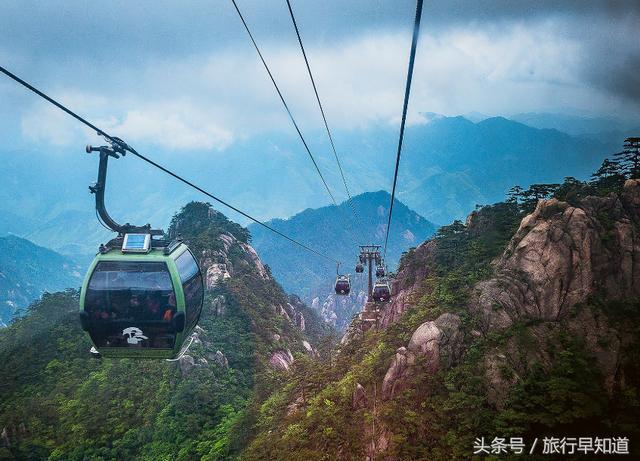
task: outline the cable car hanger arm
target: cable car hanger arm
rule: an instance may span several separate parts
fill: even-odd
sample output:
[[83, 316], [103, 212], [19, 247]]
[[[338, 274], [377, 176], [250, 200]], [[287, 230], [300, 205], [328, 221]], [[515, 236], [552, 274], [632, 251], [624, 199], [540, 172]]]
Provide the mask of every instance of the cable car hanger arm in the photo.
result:
[[89, 186], [90, 192], [95, 195], [95, 202], [96, 210], [100, 218], [107, 227], [120, 235], [128, 233], [147, 233], [153, 235], [162, 235], [165, 233], [161, 230], [151, 229], [150, 223], [143, 226], [135, 226], [128, 223], [122, 225], [117, 223], [109, 214], [106, 209], [104, 198], [109, 156], [117, 159], [126, 154], [126, 151], [123, 145], [129, 147], [121, 140], [115, 137], [113, 141], [107, 138], [111, 146], [93, 147], [87, 144], [86, 153], [99, 152], [99, 160], [98, 179], [94, 186]]

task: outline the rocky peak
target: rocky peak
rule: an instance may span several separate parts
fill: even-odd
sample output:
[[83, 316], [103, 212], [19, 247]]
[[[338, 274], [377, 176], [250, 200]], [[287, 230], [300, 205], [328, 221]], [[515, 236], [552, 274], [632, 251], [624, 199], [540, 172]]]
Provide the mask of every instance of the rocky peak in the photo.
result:
[[[207, 288], [211, 289], [215, 287], [220, 283], [232, 277], [236, 271], [248, 268], [255, 270], [260, 277], [265, 280], [269, 278], [268, 272], [255, 251], [249, 244], [239, 241], [234, 235], [227, 233], [221, 233], [218, 238], [219, 245], [213, 245], [214, 249], [208, 248], [202, 250], [200, 260], [201, 269], [204, 271]], [[240, 248], [239, 256], [233, 250], [234, 247]]]
[[470, 308], [481, 318], [483, 330], [507, 327], [520, 317], [553, 321], [565, 316], [569, 307], [585, 301], [592, 295], [601, 294], [611, 300], [640, 294], [640, 250], [639, 220], [640, 181], [628, 180], [621, 195], [611, 194], [605, 197], [586, 197], [576, 207], [554, 199], [540, 201], [533, 213], [525, 217], [501, 257], [494, 263], [496, 276], [477, 285]]
[[462, 335], [459, 329], [460, 325], [460, 319], [456, 314], [444, 313], [433, 321], [424, 322], [414, 332], [407, 346], [398, 349], [384, 378], [382, 388], [383, 398], [387, 399], [391, 398], [398, 392], [406, 387], [408, 378], [414, 371], [410, 368], [415, 365], [418, 357], [422, 357], [429, 373], [434, 373], [442, 366], [451, 366], [461, 353]]

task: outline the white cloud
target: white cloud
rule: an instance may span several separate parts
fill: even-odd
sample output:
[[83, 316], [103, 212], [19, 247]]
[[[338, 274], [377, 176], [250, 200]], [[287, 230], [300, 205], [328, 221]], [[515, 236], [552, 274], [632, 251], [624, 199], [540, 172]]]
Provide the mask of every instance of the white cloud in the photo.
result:
[[117, 133], [119, 137], [133, 141], [143, 141], [162, 146], [174, 150], [221, 150], [227, 147], [232, 141], [231, 133], [217, 124], [215, 120], [208, 120], [205, 114], [201, 114], [196, 110], [191, 110], [187, 104], [173, 103], [175, 104], [163, 105], [128, 111], [121, 121], [116, 121], [107, 126], [108, 131]]
[[[75, 110], [103, 124], [104, 128], [131, 142], [141, 141], [173, 150], [223, 150], [237, 139], [272, 130], [292, 133], [290, 123], [272, 86], [254, 51], [245, 43], [238, 47], [172, 60], [145, 60], [110, 74], [105, 72], [103, 81], [76, 82], [84, 90], [71, 91], [76, 84], [72, 78], [66, 78], [57, 95]], [[587, 111], [618, 112], [630, 109], [609, 94], [591, 87], [580, 79], [580, 72], [590, 53], [578, 39], [566, 36], [562, 23], [548, 20], [534, 23], [497, 26], [450, 28], [435, 35], [425, 29], [419, 44], [409, 116], [409, 123], [426, 123], [420, 112], [435, 112], [452, 115], [476, 111], [497, 114], [532, 111], [561, 111], [567, 107]], [[359, 129], [377, 123], [399, 123], [410, 41], [409, 35], [386, 33], [351, 38], [338, 46], [308, 47], [307, 51], [329, 122], [333, 129]], [[303, 130], [322, 129], [322, 123], [299, 49], [294, 42], [284, 46], [280, 43], [266, 42], [260, 45], [275, 77]], [[61, 146], [76, 142], [80, 132], [77, 123], [55, 109], [45, 107], [38, 101], [22, 113], [22, 131], [27, 140]]]
[[[232, 142], [232, 136], [229, 131], [218, 125], [214, 117], [189, 103], [180, 101], [152, 103], [132, 102], [131, 109], [125, 110], [120, 116], [108, 114], [109, 110], [117, 109], [106, 98], [89, 94], [68, 93], [55, 96], [77, 113], [86, 115], [93, 124], [109, 133], [132, 142], [144, 142], [174, 150], [222, 150]], [[86, 142], [96, 142], [96, 137], [94, 132], [58, 109], [40, 102], [24, 113], [21, 123], [23, 135], [28, 139], [37, 143], [49, 143], [58, 147], [62, 147], [77, 144], [79, 140]]]

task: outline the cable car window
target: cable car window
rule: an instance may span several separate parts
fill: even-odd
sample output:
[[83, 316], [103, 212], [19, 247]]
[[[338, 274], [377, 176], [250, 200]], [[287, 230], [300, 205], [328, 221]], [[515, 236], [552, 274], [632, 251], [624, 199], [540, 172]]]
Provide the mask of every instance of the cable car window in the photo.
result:
[[89, 281], [85, 298], [85, 311], [89, 314], [92, 327], [90, 333], [97, 346], [122, 347], [132, 347], [172, 348], [175, 341], [175, 335], [171, 321], [177, 310], [175, 294], [167, 265], [163, 262], [101, 261], [97, 265]]
[[203, 280], [198, 265], [190, 251], [184, 251], [176, 260], [176, 264], [182, 282], [185, 299], [187, 329], [193, 328], [197, 322], [201, 310], [203, 297]]
[[175, 260], [178, 271], [180, 275], [180, 278], [183, 283], [190, 279], [194, 276], [199, 273], [199, 268], [195, 260], [190, 251], [185, 251]]

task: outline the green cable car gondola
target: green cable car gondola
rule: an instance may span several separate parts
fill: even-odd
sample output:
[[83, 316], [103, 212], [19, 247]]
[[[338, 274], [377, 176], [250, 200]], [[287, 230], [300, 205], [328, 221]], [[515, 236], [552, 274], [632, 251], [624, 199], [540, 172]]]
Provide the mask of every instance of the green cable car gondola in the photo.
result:
[[[179, 353], [185, 340], [192, 332], [199, 319], [203, 298], [203, 286], [201, 273], [197, 263], [187, 246], [179, 241], [165, 248], [151, 248], [144, 254], [128, 253], [125, 247], [105, 249], [93, 260], [83, 284], [80, 299], [82, 325], [89, 334], [96, 349], [102, 356], [124, 357], [173, 358]], [[129, 240], [133, 237], [146, 238], [149, 234], [126, 234], [123, 241]]]
[[164, 232], [151, 229], [149, 225], [138, 227], [127, 224], [119, 225], [109, 216], [104, 207], [104, 193], [108, 156], [116, 158], [125, 152], [116, 144], [109, 147], [87, 148], [87, 152], [100, 151], [100, 163], [98, 183], [89, 189], [96, 194], [96, 207], [98, 214], [106, 226], [117, 232], [118, 236], [100, 248], [85, 277], [80, 296], [80, 319], [83, 329], [87, 331], [94, 345], [95, 352], [106, 357], [174, 358], [179, 355], [197, 323], [202, 309], [204, 289], [202, 276], [196, 259], [186, 245], [178, 238], [171, 240], [160, 238]]

